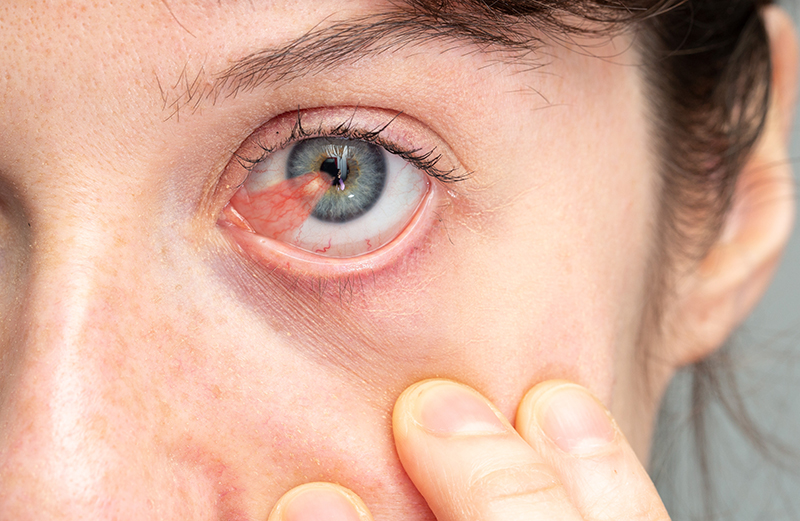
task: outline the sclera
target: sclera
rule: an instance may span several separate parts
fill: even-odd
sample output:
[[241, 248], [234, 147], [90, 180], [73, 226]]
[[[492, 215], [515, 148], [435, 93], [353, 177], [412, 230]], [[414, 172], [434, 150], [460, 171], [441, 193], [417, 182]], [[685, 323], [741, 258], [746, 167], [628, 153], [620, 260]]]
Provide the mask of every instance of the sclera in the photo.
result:
[[336, 278], [367, 273], [376, 273], [386, 269], [401, 256], [408, 255], [422, 246], [426, 241], [437, 220], [434, 210], [447, 193], [436, 183], [426, 180], [428, 188], [415, 212], [405, 227], [391, 240], [381, 247], [362, 255], [345, 258], [324, 257], [257, 234], [223, 215], [218, 222], [234, 245], [259, 264], [271, 270], [283, 270], [301, 276]]

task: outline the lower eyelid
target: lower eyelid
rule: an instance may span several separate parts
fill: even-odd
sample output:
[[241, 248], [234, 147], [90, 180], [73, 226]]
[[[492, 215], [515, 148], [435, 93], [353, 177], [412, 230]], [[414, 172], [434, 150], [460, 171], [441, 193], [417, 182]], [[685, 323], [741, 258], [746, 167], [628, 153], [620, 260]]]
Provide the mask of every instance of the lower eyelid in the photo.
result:
[[420, 249], [430, 237], [432, 229], [438, 221], [435, 210], [447, 195], [437, 183], [430, 183], [429, 189], [408, 225], [389, 243], [372, 252], [352, 258], [327, 258], [304, 251], [276, 240], [261, 236], [233, 223], [228, 219], [222, 219], [218, 222], [236, 246], [257, 263], [269, 271], [284, 270], [298, 276], [334, 278], [351, 276], [363, 273], [376, 274], [390, 268], [398, 257], [408, 255]]

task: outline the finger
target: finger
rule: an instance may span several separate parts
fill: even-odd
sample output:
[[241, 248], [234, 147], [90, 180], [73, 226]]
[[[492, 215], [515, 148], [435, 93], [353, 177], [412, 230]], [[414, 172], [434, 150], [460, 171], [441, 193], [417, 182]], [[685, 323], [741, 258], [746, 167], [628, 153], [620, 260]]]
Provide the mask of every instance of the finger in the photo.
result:
[[268, 521], [318, 521], [322, 519], [329, 521], [372, 521], [372, 517], [364, 504], [358, 496], [350, 490], [335, 484], [318, 482], [301, 485], [284, 494], [276, 504], [269, 516]]
[[434, 513], [438, 521], [494, 520], [513, 521], [527, 519], [578, 521], [580, 517], [554, 471], [514, 430], [496, 409], [484, 398], [468, 387], [445, 380], [429, 380], [412, 386], [403, 393], [396, 403], [393, 418], [394, 435], [400, 459], [406, 471]]
[[668, 520], [669, 517], [653, 484], [631, 447], [602, 403], [581, 386], [563, 381], [549, 381], [536, 386], [525, 396], [518, 409], [516, 427], [521, 436], [548, 462], [549, 467], [554, 469], [572, 501], [585, 520]]

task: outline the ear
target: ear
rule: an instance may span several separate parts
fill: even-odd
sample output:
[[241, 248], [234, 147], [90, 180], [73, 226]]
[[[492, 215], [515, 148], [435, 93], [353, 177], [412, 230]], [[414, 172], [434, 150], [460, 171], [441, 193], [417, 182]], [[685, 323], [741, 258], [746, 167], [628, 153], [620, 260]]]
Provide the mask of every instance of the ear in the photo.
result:
[[669, 343], [675, 347], [673, 364], [679, 366], [695, 362], [705, 357], [722, 345], [730, 334], [749, 314], [767, 287], [790, 235], [794, 216], [793, 176], [788, 156], [788, 141], [794, 107], [797, 84], [798, 43], [792, 22], [783, 10], [772, 5], [764, 10], [763, 16], [769, 37], [773, 70], [771, 102], [764, 132], [740, 175], [736, 185], [731, 208], [719, 238], [691, 276], [680, 285], [673, 323], [677, 326]]

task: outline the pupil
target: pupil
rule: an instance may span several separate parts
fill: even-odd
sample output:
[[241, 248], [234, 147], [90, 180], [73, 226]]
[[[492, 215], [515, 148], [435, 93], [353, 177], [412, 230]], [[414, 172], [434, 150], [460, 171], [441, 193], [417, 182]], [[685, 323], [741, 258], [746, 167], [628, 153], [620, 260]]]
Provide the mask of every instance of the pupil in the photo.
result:
[[329, 158], [331, 157], [325, 159], [322, 163], [319, 170], [329, 175], [333, 178], [333, 183], [335, 184], [340, 175], [339, 170], [337, 163], [336, 158]]
[[331, 223], [344, 223], [354, 220], [368, 212], [379, 201], [387, 180], [387, 168], [381, 147], [363, 141], [334, 138], [313, 138], [298, 142], [291, 149], [286, 165], [286, 178], [291, 179], [312, 171], [326, 173], [332, 181], [329, 189], [313, 209], [311, 216], [320, 221]]

